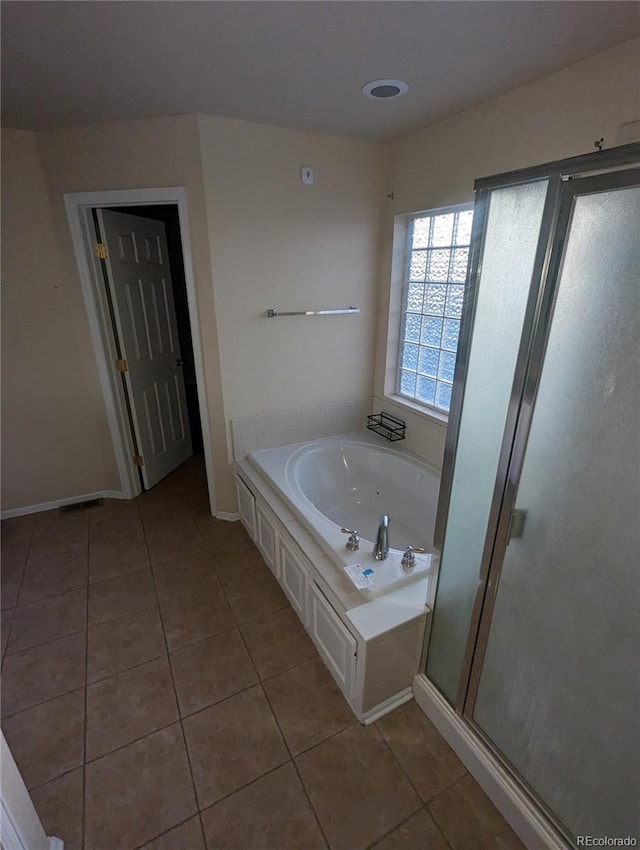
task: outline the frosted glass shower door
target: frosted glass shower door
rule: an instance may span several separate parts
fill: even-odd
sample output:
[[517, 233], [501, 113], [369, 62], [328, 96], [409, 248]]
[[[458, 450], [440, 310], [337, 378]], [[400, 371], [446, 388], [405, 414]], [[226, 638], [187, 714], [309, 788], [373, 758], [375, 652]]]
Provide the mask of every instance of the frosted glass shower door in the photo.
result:
[[527, 307], [529, 300], [548, 186], [547, 179], [525, 184], [496, 189], [490, 195], [480, 275], [456, 454], [427, 660], [427, 675], [451, 703], [455, 703], [460, 681], [493, 496], [499, 460]]
[[510, 540], [504, 555], [485, 653], [472, 674], [479, 677], [474, 706], [470, 708], [475, 725], [487, 736], [571, 834], [616, 837], [639, 836], [640, 694], [638, 666], [639, 628], [640, 499], [639, 378], [640, 252], [638, 238], [640, 219], [640, 188], [631, 184], [631, 171], [605, 177], [571, 181], [573, 205], [541, 369], [533, 413], [517, 437], [525, 447], [515, 504], [526, 516], [521, 536]]

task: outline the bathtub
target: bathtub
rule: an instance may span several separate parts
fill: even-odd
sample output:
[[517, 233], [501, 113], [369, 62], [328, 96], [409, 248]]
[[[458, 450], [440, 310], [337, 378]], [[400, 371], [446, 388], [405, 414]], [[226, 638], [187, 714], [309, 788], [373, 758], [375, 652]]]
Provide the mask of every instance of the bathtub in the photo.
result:
[[[432, 545], [440, 478], [439, 470], [401, 447], [382, 442], [380, 437], [365, 431], [319, 439], [306, 443], [256, 451], [248, 456], [249, 461], [275, 488], [333, 561], [344, 569], [356, 586], [364, 587], [374, 596], [421, 579], [432, 570]], [[375, 561], [372, 553], [380, 516], [389, 515], [389, 556], [383, 561]], [[424, 548], [427, 554], [416, 556], [416, 566], [408, 572], [401, 567], [402, 552], [408, 545]], [[358, 530], [361, 548], [354, 553], [346, 549], [347, 535], [341, 532], [341, 527]]]

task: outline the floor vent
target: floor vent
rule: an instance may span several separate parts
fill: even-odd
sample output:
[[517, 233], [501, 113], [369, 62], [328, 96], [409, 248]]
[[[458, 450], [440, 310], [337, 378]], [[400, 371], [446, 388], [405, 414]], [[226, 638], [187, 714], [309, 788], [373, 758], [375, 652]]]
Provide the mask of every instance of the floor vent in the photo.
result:
[[62, 506], [58, 509], [61, 514], [65, 513], [78, 511], [94, 507], [103, 506], [103, 498], [97, 498], [85, 501]]

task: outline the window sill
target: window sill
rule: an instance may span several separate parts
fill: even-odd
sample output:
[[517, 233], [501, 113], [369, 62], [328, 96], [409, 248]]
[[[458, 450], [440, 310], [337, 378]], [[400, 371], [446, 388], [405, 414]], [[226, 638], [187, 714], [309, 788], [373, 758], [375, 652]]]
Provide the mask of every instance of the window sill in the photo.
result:
[[384, 399], [403, 409], [424, 419], [446, 428], [448, 424], [449, 417], [447, 413], [428, 408], [405, 397], [391, 394], [385, 394]]

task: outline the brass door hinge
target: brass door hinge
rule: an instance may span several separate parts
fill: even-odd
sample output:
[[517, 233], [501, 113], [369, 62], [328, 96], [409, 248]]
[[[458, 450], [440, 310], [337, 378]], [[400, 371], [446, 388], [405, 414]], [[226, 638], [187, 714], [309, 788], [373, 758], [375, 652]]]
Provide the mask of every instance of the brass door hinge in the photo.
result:
[[124, 359], [117, 359], [116, 361], [116, 365], [117, 369], [120, 373], [124, 373], [128, 371], [127, 361]]
[[144, 465], [144, 461], [142, 456], [140, 455], [135, 455], [133, 459], [134, 464], [138, 467], [142, 467]]
[[107, 245], [101, 242], [95, 244], [95, 251], [96, 257], [100, 259], [104, 259], [108, 258], [108, 252]]

